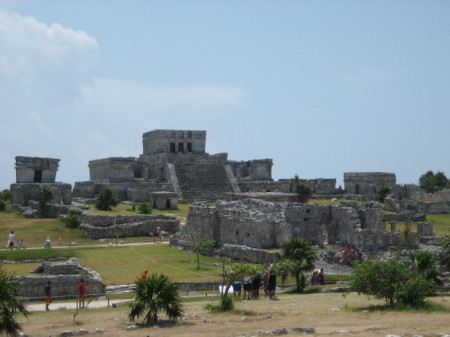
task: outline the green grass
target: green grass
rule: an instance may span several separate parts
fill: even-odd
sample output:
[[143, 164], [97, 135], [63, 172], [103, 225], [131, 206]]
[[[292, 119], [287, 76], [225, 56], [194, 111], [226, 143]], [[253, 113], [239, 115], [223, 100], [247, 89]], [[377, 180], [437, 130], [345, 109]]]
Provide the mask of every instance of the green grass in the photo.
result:
[[450, 235], [450, 214], [430, 214], [426, 215], [426, 221], [432, 223], [434, 232], [439, 235]]

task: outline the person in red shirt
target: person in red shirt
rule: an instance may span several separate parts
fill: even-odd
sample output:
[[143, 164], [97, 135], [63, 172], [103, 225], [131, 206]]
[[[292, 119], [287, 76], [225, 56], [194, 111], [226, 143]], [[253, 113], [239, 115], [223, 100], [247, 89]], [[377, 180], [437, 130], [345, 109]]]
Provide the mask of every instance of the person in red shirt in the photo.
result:
[[77, 287], [78, 294], [77, 309], [84, 309], [85, 307], [85, 290], [84, 279], [80, 279], [80, 282]]
[[148, 272], [148, 271], [146, 268], [141, 274], [141, 280], [146, 280]]

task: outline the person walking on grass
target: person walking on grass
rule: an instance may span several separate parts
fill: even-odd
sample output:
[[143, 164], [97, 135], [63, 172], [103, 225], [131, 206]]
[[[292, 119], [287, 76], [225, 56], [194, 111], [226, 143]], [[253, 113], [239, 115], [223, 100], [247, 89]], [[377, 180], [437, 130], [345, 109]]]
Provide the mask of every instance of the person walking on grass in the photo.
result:
[[77, 310], [80, 309], [84, 309], [85, 307], [85, 290], [84, 279], [80, 279], [80, 281], [77, 287], [78, 297], [77, 306]]
[[49, 307], [49, 306], [52, 302], [51, 289], [51, 282], [49, 281], [48, 280], [45, 286], [44, 285], [45, 301], [45, 307], [46, 311], [50, 310]]
[[7, 247], [5, 248], [12, 250], [13, 250], [14, 246], [14, 242], [15, 238], [14, 231], [11, 231], [8, 237]]

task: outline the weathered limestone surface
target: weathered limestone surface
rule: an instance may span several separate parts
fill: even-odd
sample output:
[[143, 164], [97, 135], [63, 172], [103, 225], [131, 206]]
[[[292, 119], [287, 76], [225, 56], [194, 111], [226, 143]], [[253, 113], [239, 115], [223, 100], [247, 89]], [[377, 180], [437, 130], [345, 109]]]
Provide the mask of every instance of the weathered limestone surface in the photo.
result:
[[10, 189], [12, 198], [12, 203], [22, 206], [27, 206], [30, 200], [38, 201], [38, 193], [39, 189], [43, 186], [49, 187], [52, 191], [53, 197], [50, 203], [55, 204], [70, 205], [72, 200], [72, 185], [65, 183], [18, 183], [10, 185]]
[[[314, 244], [321, 245], [325, 243], [350, 245], [364, 249], [384, 249], [389, 246], [400, 244], [400, 232], [385, 231], [385, 226], [382, 220], [380, 204], [373, 202], [361, 205], [354, 203], [348, 203], [343, 206], [307, 204], [280, 202], [268, 202], [252, 199], [236, 201], [218, 201], [214, 207], [203, 203], [198, 203], [191, 206], [186, 223], [181, 232], [176, 234], [173, 240], [173, 245], [182, 245], [190, 240], [190, 235], [205, 239], [216, 241], [219, 247], [229, 244], [265, 249], [279, 247], [288, 240], [299, 237], [308, 239]], [[408, 245], [413, 246], [419, 243], [415, 238]]]
[[51, 282], [52, 295], [54, 299], [62, 299], [77, 298], [77, 286], [81, 278], [84, 280], [87, 297], [93, 297], [104, 296], [106, 292], [106, 286], [102, 281], [98, 273], [89, 268], [79, 266], [79, 260], [75, 258], [71, 258], [67, 262], [57, 263], [44, 262], [37, 270], [42, 275], [22, 276], [16, 277], [20, 282], [19, 290], [18, 292], [19, 296], [27, 298], [31, 300], [43, 300], [45, 294], [44, 287], [48, 280]]
[[164, 232], [173, 233], [179, 230], [180, 221], [175, 216], [165, 215], [132, 215], [128, 216], [122, 215], [116, 217], [93, 214], [86, 214], [83, 219], [83, 223], [80, 227], [90, 239], [94, 239], [122, 237], [141, 236], [146, 236], [156, 232], [156, 228], [159, 226]]
[[344, 175], [344, 179], [345, 191], [350, 194], [362, 194], [373, 198], [375, 194], [375, 190], [384, 185], [390, 187], [392, 190], [396, 185], [396, 178], [395, 174], [391, 173], [375, 172], [345, 172]]
[[54, 183], [55, 181], [60, 159], [48, 158], [16, 156], [16, 183]]

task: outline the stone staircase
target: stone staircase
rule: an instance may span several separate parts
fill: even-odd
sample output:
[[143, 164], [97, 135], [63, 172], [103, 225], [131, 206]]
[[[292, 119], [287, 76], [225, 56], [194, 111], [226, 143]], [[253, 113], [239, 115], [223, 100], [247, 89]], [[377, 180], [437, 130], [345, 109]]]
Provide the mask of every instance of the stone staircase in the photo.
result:
[[188, 202], [201, 201], [208, 201], [213, 202], [224, 197], [225, 193], [233, 192], [233, 188], [226, 171], [226, 162], [221, 157], [209, 156], [188, 156], [182, 160], [174, 160], [174, 165], [179, 187], [181, 189], [183, 200]]

